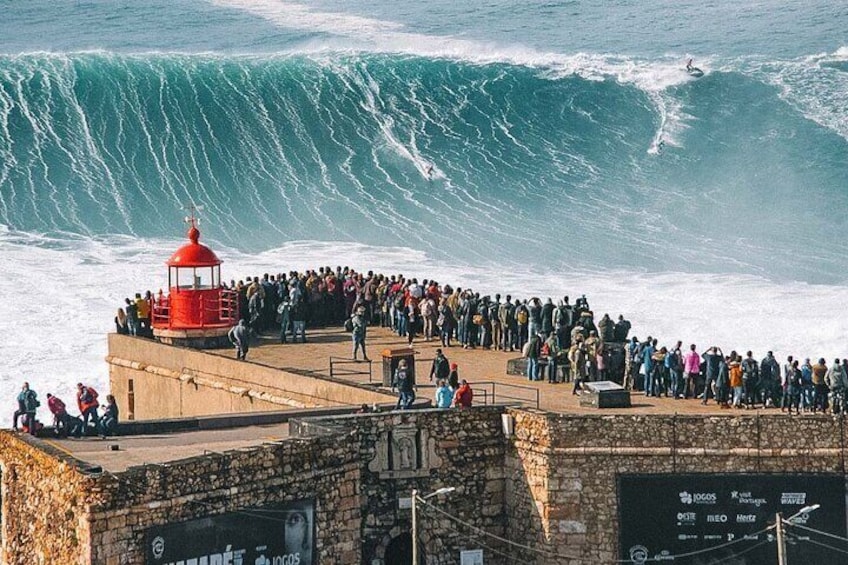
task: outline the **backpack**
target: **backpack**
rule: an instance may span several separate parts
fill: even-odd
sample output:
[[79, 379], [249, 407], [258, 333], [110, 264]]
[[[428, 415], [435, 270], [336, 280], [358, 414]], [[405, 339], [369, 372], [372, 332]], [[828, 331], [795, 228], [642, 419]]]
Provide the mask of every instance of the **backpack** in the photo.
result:
[[528, 340], [524, 345], [522, 349], [522, 356], [525, 358], [529, 358], [531, 345], [531, 342]]
[[348, 318], [345, 322], [344, 324], [344, 328], [346, 332], [352, 332], [354, 328], [353, 322], [352, 318]]
[[516, 319], [519, 324], [523, 325], [528, 322], [529, 316], [527, 310], [522, 308], [522, 309], [518, 310], [516, 314]]

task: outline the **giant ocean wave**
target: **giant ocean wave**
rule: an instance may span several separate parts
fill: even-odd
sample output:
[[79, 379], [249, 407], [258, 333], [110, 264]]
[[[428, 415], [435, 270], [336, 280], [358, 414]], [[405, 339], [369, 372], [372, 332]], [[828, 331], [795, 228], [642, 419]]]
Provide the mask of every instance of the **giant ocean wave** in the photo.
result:
[[[618, 56], [586, 55], [501, 62], [389, 53], [329, 52], [271, 55], [39, 53], [0, 57], [0, 222], [16, 230], [41, 233], [68, 232], [90, 236], [115, 233], [141, 237], [168, 237], [186, 204], [205, 205], [207, 237], [249, 252], [271, 249], [291, 240], [339, 240], [422, 249], [438, 259], [557, 268], [741, 273], [812, 282], [843, 282], [845, 266], [841, 247], [833, 239], [833, 210], [845, 209], [848, 168], [843, 116], [817, 110], [808, 93], [794, 96], [806, 73], [825, 73], [832, 84], [844, 79], [843, 53], [785, 63], [717, 62], [703, 79], [692, 81], [671, 60], [643, 61]], [[838, 99], [838, 83], [828, 94]]]

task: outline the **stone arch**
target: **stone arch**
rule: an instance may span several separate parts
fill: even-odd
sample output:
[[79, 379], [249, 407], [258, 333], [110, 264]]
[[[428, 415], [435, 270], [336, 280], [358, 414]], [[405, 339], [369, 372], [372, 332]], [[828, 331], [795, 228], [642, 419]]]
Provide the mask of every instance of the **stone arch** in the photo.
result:
[[[369, 565], [386, 565], [386, 551], [393, 540], [406, 533], [411, 534], [411, 526], [409, 522], [397, 524], [383, 536], [376, 548]], [[419, 531], [419, 547], [425, 548], [432, 547], [431, 544], [439, 539], [433, 536], [426, 529], [423, 531]]]

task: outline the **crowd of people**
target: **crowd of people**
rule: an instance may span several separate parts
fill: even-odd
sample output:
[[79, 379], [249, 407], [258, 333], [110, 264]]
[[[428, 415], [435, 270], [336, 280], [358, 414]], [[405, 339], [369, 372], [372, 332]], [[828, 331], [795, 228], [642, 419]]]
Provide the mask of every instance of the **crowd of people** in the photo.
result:
[[782, 412], [840, 413], [845, 411], [848, 382], [848, 359], [835, 359], [829, 365], [823, 357], [813, 363], [809, 357], [802, 362], [789, 355], [782, 366], [770, 350], [759, 363], [750, 350], [743, 356], [733, 350], [727, 356], [718, 346], [710, 346], [702, 353], [698, 353], [696, 344], [691, 344], [685, 352], [681, 340], [671, 347], [658, 347], [658, 340], [650, 338], [641, 343], [635, 335], [627, 346], [626, 387], [642, 391], [648, 396], [664, 396], [677, 399], [700, 399], [704, 405], [712, 399], [723, 408], [749, 409], [779, 407]]
[[[46, 396], [49, 410], [53, 417], [53, 431], [57, 437], [79, 437], [95, 434], [104, 437], [115, 435], [118, 426], [119, 412], [115, 398], [111, 394], [106, 396], [106, 403], [101, 406], [98, 393], [93, 387], [78, 383], [76, 398], [79, 411], [79, 417], [70, 414], [64, 401], [49, 392]], [[41, 405], [36, 391], [30, 388], [29, 382], [24, 382], [17, 398], [18, 408], [14, 413], [12, 430], [17, 430], [20, 423], [24, 432], [35, 435], [43, 428], [43, 424], [37, 420], [37, 410]]]
[[[659, 346], [658, 339], [629, 337], [631, 325], [621, 314], [615, 321], [607, 313], [597, 322], [584, 294], [572, 304], [567, 295], [556, 302], [533, 297], [522, 300], [509, 295], [487, 295], [431, 280], [359, 271], [344, 266], [250, 278], [223, 286], [238, 293], [241, 321], [229, 334], [240, 359], [244, 359], [254, 336], [274, 329], [281, 343], [306, 342], [308, 328], [343, 324], [351, 334], [351, 358], [368, 360], [365, 346], [368, 326], [387, 327], [411, 344], [417, 339], [438, 341], [441, 347], [521, 352], [526, 361], [526, 376], [530, 381], [573, 382], [572, 394], [580, 394], [586, 381], [610, 380], [650, 396], [665, 396], [677, 399], [695, 398], [730, 408], [778, 407], [789, 412], [843, 410], [848, 382], [848, 360], [836, 360], [828, 366], [823, 359], [800, 362], [789, 357], [782, 368], [771, 353], [758, 362], [749, 351], [744, 358], [735, 351], [725, 356], [717, 346], [700, 353], [693, 343], [686, 352], [680, 340], [673, 346]], [[134, 335], [144, 335], [150, 329], [151, 293], [126, 300], [126, 312], [119, 312], [115, 324]], [[433, 378], [437, 391], [444, 387], [436, 405], [455, 404], [455, 395], [462, 385], [442, 375]], [[398, 404], [407, 405], [408, 396]]]

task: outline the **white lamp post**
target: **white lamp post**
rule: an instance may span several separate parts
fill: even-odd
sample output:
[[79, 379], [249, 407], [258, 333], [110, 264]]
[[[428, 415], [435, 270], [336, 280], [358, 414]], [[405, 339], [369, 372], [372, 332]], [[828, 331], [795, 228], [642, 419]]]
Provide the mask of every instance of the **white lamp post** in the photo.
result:
[[442, 487], [433, 492], [423, 496], [419, 495], [417, 488], [412, 490], [411, 504], [412, 518], [412, 565], [418, 565], [418, 549], [417, 542], [418, 536], [417, 513], [417, 501], [422, 501], [423, 502], [428, 499], [442, 494], [446, 494], [455, 491], [456, 487]]
[[778, 557], [778, 565], [787, 565], [786, 540], [785, 541], [783, 522], [791, 524], [794, 519], [802, 515], [813, 511], [820, 508], [820, 504], [816, 503], [802, 508], [790, 517], [784, 520], [781, 513], [776, 513], [776, 526]]

